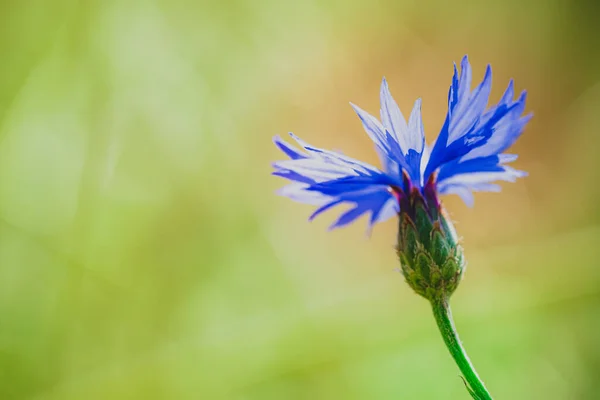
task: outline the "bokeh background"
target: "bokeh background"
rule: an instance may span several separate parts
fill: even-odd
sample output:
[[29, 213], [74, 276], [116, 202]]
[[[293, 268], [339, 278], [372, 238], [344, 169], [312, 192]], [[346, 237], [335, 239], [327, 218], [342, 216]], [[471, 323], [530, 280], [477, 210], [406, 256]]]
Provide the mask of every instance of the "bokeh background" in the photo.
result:
[[456, 322], [469, 354], [497, 399], [600, 399], [600, 224], [598, 156], [600, 148], [600, 59], [597, 4], [592, 1], [554, 0], [475, 2], [260, 0], [199, 1], [31, 0], [0, 3], [0, 385], [0, 399], [467, 399], [468, 395], [432, 319], [427, 302], [412, 293], [394, 269], [398, 266], [393, 249], [396, 227], [393, 219], [377, 227], [370, 238], [365, 235], [365, 221], [335, 232], [326, 231], [335, 214], [307, 224], [311, 208], [273, 195], [285, 182], [270, 175], [270, 162], [281, 158], [270, 137], [292, 131], [312, 143], [376, 163], [376, 155], [348, 101], [377, 114], [379, 82], [384, 74], [406, 115], [415, 99], [422, 96], [424, 121], [429, 142], [435, 138], [444, 119], [453, 62], [468, 53], [478, 81], [489, 62], [494, 69], [493, 101], [499, 98], [510, 78], [529, 93], [528, 109], [536, 115], [512, 151], [521, 155], [515, 165], [531, 176], [503, 187], [502, 194], [478, 194], [471, 210], [455, 197], [444, 199], [466, 247], [469, 269], [453, 301]]

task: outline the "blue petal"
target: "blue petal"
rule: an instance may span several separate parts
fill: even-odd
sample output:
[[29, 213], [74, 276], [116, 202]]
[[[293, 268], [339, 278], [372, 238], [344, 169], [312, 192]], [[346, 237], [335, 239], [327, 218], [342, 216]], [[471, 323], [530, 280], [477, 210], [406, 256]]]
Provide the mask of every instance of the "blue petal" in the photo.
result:
[[458, 194], [467, 205], [472, 205], [473, 201], [472, 191], [500, 191], [500, 186], [490, 183], [496, 180], [514, 181], [516, 178], [524, 176], [524, 172], [516, 170], [503, 164], [516, 160], [517, 156], [508, 154], [496, 155], [471, 159], [465, 161], [457, 160], [443, 165], [439, 171], [437, 185], [438, 192], [441, 194]]
[[521, 116], [525, 103], [525, 93], [523, 93], [518, 101], [518, 103], [510, 112], [511, 115], [507, 115], [503, 120], [499, 121], [494, 128], [491, 136], [487, 139], [485, 143], [469, 151], [464, 157], [468, 159], [482, 157], [503, 152], [515, 143], [522, 133], [526, 125], [532, 117], [531, 113], [522, 117]]
[[309, 221], [311, 221], [316, 217], [322, 213], [335, 206], [343, 202], [343, 200], [341, 199], [337, 198], [335, 199], [330, 201], [320, 207], [311, 214], [309, 218]]
[[306, 176], [290, 170], [284, 169], [279, 169], [273, 172], [272, 171], [272, 175], [282, 177], [286, 179], [294, 181], [303, 183], [310, 184], [316, 183], [317, 182], [313, 179]]
[[492, 77], [491, 68], [488, 64], [484, 78], [478, 87], [474, 90], [470, 96], [466, 95], [459, 98], [458, 103], [451, 112], [450, 117], [449, 133], [448, 135], [447, 144], [451, 143], [465, 135], [476, 124], [486, 108], [491, 88], [491, 81]]
[[401, 169], [409, 170], [410, 168], [399, 144], [393, 137], [389, 132], [386, 132], [386, 138], [390, 156], [388, 159], [395, 168], [391, 169], [385, 169], [389, 173], [393, 173], [397, 176], [401, 176]]
[[392, 196], [387, 190], [383, 189], [366, 195], [358, 201], [355, 202], [355, 206], [341, 215], [329, 228], [333, 229], [345, 226], [357, 219], [367, 212], [371, 212], [372, 215], [380, 212], [384, 206]]
[[[526, 96], [524, 92], [517, 100], [513, 102], [514, 90], [514, 85], [511, 80], [499, 103], [485, 111], [491, 85], [491, 69], [488, 65], [484, 79], [473, 92], [469, 90], [471, 71], [468, 61], [465, 56], [462, 62], [460, 80], [455, 66], [453, 79], [449, 94], [449, 109], [444, 125], [434, 146], [424, 172], [424, 180], [427, 180], [431, 173], [439, 169], [440, 179], [455, 174], [452, 170], [458, 163], [457, 159], [462, 162], [472, 159], [479, 159], [497, 155], [512, 145], [520, 135], [531, 116], [521, 116], [525, 106]], [[469, 165], [475, 173], [476, 165], [473, 163]], [[444, 164], [450, 164], [447, 168]]]
[[361, 121], [366, 132], [382, 154], [389, 157], [389, 149], [387, 144], [386, 133], [385, 129], [377, 119], [368, 113], [352, 103], [350, 104], [359, 117]]
[[[378, 188], [376, 187], [368, 187], [363, 190], [345, 193], [339, 195], [317, 209], [309, 218], [310, 221], [322, 213], [342, 203], [348, 203], [353, 204], [353, 208], [340, 216], [338, 220], [330, 227], [331, 229], [343, 226], [351, 222], [366, 212], [371, 212], [370, 225], [381, 220], [381, 217], [390, 217], [389, 207], [385, 207], [390, 201], [395, 202], [395, 199], [385, 187]], [[392, 206], [392, 211], [396, 212], [397, 207]]]
[[[397, 138], [397, 134], [386, 129], [376, 118], [352, 103], [350, 103], [361, 120], [365, 130], [376, 146], [377, 151], [383, 165], [387, 173], [392, 173], [396, 172], [400, 174], [399, 167], [405, 169], [411, 168], [406, 163], [404, 155], [406, 151], [400, 144]], [[414, 123], [418, 127], [418, 121]]]
[[402, 184], [399, 176], [391, 176], [367, 164], [338, 153], [325, 150], [314, 147], [291, 135], [307, 153], [302, 153], [277, 137], [274, 141], [282, 151], [293, 159], [273, 163], [275, 170], [273, 174], [291, 180], [293, 183], [283, 188], [279, 193], [295, 200], [320, 206], [311, 216], [311, 220], [323, 212], [337, 205], [344, 203], [352, 204], [353, 208], [341, 215], [332, 228], [344, 226], [364, 214], [370, 212], [371, 216], [369, 226], [384, 219], [388, 218], [397, 211], [396, 200], [389, 190], [389, 186]]
[[499, 187], [490, 183], [499, 180], [513, 182], [518, 178], [528, 175], [525, 172], [516, 170], [506, 165], [500, 165], [499, 170], [491, 171], [480, 171], [455, 175], [446, 179], [442, 182], [438, 182], [437, 189], [439, 194], [459, 194], [468, 205], [472, 202], [471, 195], [465, 193], [473, 191], [497, 191]]
[[501, 190], [500, 186], [495, 184], [485, 183], [481, 183], [479, 184], [469, 186], [458, 184], [447, 185], [440, 194], [455, 194], [459, 196], [468, 207], [472, 207], [474, 204], [474, 200], [473, 191], [499, 192]]
[[502, 171], [503, 167], [499, 165], [501, 158], [499, 155], [490, 156], [472, 159], [465, 161], [457, 160], [444, 164], [439, 170], [437, 178], [439, 183], [441, 183], [445, 180], [453, 176], [462, 174], [478, 172], [489, 172]]
[[349, 176], [320, 183], [316, 183], [309, 186], [308, 190], [312, 190], [317, 191], [329, 196], [335, 196], [347, 192], [352, 192], [362, 190], [369, 187], [378, 186], [386, 188], [393, 185], [395, 186], [401, 184], [400, 180], [393, 179], [383, 174], [373, 176]]
[[399, 204], [395, 197], [388, 197], [388, 200], [384, 203], [382, 207], [372, 212], [371, 217], [369, 223], [369, 230], [377, 223], [382, 222], [398, 214], [400, 210]]

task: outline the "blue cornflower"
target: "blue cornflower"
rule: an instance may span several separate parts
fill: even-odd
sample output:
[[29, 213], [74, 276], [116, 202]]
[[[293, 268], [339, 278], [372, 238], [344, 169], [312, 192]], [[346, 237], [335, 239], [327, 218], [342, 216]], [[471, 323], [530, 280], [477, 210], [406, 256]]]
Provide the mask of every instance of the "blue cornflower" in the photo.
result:
[[527, 174], [506, 165], [518, 156], [502, 153], [515, 142], [532, 115], [523, 116], [526, 98], [525, 90], [515, 101], [512, 79], [499, 102], [495, 106], [487, 107], [491, 86], [491, 66], [487, 67], [483, 81], [471, 91], [471, 67], [466, 56], [462, 59], [460, 75], [454, 64], [454, 73], [448, 96], [448, 112], [438, 138], [432, 146], [426, 145], [421, 114], [421, 99], [416, 100], [407, 123], [397, 104], [392, 97], [384, 77], [380, 93], [381, 121], [355, 105], [351, 104], [362, 122], [364, 129], [373, 141], [383, 166], [382, 170], [342, 154], [314, 147], [290, 133], [302, 151], [276, 136], [273, 141], [290, 159], [274, 163], [274, 174], [293, 181], [279, 193], [294, 200], [319, 206], [310, 219], [337, 205], [348, 203], [353, 206], [338, 218], [330, 228], [337, 228], [347, 225], [366, 213], [370, 214], [369, 227], [413, 207], [415, 195], [431, 207], [440, 208], [437, 195], [458, 194], [468, 206], [473, 204], [473, 191], [499, 191], [500, 187], [492, 182], [500, 180], [512, 181]]
[[499, 191], [499, 186], [491, 182], [501, 180], [512, 181], [527, 174], [506, 165], [517, 157], [504, 153], [519, 137], [532, 115], [523, 116], [526, 97], [525, 91], [515, 100], [512, 80], [498, 104], [487, 107], [491, 86], [491, 67], [487, 67], [483, 81], [471, 92], [471, 68], [466, 56], [462, 59], [460, 75], [455, 67], [448, 98], [448, 112], [443, 126], [435, 143], [430, 148], [425, 143], [421, 112], [421, 99], [416, 101], [407, 123], [391, 95], [385, 78], [380, 89], [381, 121], [352, 104], [374, 144], [383, 164], [382, 170], [339, 153], [313, 147], [290, 133], [302, 150], [290, 145], [278, 137], [273, 138], [275, 143], [290, 159], [274, 163], [275, 174], [293, 181], [280, 193], [297, 201], [318, 205], [310, 219], [339, 204], [348, 203], [352, 206], [334, 222], [331, 228], [345, 226], [365, 214], [370, 214], [369, 229], [376, 223], [398, 214], [399, 226], [396, 247], [402, 273], [412, 290], [430, 301], [436, 321], [446, 344], [464, 376], [465, 385], [473, 398], [491, 400], [491, 396], [466, 355], [453, 323], [448, 300], [458, 286], [465, 270], [465, 259], [455, 231], [438, 198], [442, 194], [457, 194], [469, 205], [473, 204], [473, 191]]

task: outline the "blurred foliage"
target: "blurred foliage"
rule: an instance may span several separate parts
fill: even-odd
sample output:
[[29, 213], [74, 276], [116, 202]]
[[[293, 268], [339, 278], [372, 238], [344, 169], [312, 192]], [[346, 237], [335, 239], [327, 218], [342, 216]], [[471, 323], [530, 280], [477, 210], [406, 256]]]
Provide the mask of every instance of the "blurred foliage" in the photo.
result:
[[517, 166], [530, 172], [528, 179], [505, 186], [502, 194], [478, 194], [473, 210], [451, 197], [445, 200], [463, 239], [470, 268], [454, 300], [454, 316], [470, 356], [497, 399], [600, 399], [600, 299], [598, 173], [596, 158], [600, 141], [600, 53], [597, 49], [598, 6], [593, 2], [550, 0], [491, 2], [377, 2], [241, 0], [226, 1], [29, 1], [0, 3], [0, 187], [0, 399], [7, 399], [452, 399], [467, 398], [457, 370], [438, 335], [427, 304], [401, 281], [392, 247], [396, 229], [394, 221], [380, 225], [368, 241], [361, 224], [333, 233], [326, 232], [327, 218], [307, 224], [309, 208], [272, 195], [284, 183], [269, 176], [270, 162], [280, 157], [270, 142], [271, 136], [292, 130], [308, 141], [375, 162], [374, 151], [347, 103], [349, 99], [372, 111], [377, 109], [378, 82], [385, 74], [403, 110], [423, 96], [427, 136], [432, 141], [444, 117], [452, 62], [468, 52], [477, 75], [489, 61], [494, 67], [494, 96], [499, 96], [511, 76], [519, 89], [527, 88], [534, 119], [513, 151], [521, 155]]

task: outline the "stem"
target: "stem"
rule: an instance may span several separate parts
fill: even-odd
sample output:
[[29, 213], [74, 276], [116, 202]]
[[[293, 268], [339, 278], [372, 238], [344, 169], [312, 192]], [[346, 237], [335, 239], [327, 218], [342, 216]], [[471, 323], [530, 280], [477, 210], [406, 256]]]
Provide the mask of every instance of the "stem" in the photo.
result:
[[430, 301], [432, 306], [435, 319], [447, 347], [463, 375], [467, 388], [474, 399], [481, 400], [493, 400], [473, 366], [462, 345], [452, 319], [452, 315], [448, 299], [443, 298]]

